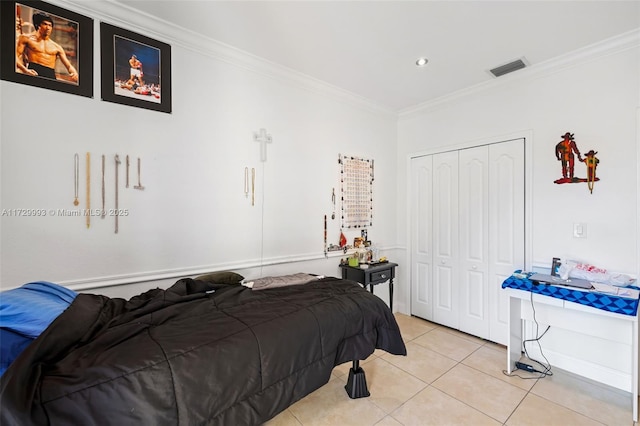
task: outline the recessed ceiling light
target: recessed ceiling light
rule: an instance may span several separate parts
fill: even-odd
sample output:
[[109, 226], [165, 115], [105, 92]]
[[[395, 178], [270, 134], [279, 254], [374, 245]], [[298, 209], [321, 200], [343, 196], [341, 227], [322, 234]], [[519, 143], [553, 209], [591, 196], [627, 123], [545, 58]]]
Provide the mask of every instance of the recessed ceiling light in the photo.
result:
[[424, 67], [428, 63], [428, 59], [423, 57], [419, 58], [418, 58], [415, 63], [416, 63], [416, 66], [420, 67]]

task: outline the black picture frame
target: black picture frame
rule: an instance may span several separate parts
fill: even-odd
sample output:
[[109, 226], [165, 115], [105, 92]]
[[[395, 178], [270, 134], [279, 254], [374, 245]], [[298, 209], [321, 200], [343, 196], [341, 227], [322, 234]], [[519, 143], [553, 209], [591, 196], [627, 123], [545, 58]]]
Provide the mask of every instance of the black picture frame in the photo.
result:
[[[100, 26], [101, 66], [101, 98], [105, 101], [169, 113], [171, 113], [171, 46], [167, 44], [116, 26], [101, 22]], [[134, 56], [141, 64], [141, 68], [135, 68], [130, 61]]]
[[[64, 92], [87, 97], [93, 97], [93, 44], [94, 26], [93, 19], [85, 16], [42, 1], [9, 1], [1, 0], [0, 5], [0, 79], [17, 83]], [[51, 21], [52, 28], [48, 39], [55, 44], [48, 46], [61, 50], [53, 58], [54, 67], [50, 67], [51, 55], [40, 55], [35, 42], [30, 49], [30, 42], [40, 41], [42, 34], [35, 28], [34, 21], [40, 22], [37, 17], [42, 14], [48, 15], [49, 19], [45, 19], [41, 22]], [[46, 25], [37, 25], [42, 31], [47, 32]], [[67, 64], [71, 65], [76, 73], [69, 69]], [[22, 54], [18, 56], [18, 48]], [[38, 75], [27, 74], [34, 72]], [[23, 66], [24, 70], [18, 66]]]

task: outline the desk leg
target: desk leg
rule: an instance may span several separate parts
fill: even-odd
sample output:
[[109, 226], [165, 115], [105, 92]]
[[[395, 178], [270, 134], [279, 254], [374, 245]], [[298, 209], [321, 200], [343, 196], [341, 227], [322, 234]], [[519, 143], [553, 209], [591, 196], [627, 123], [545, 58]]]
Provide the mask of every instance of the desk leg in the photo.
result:
[[508, 309], [508, 327], [509, 335], [507, 343], [507, 373], [510, 374], [515, 370], [515, 362], [520, 360], [522, 347], [522, 333], [521, 300], [515, 297], [509, 296]]
[[393, 313], [393, 278], [391, 278], [389, 282], [389, 304], [391, 312]]

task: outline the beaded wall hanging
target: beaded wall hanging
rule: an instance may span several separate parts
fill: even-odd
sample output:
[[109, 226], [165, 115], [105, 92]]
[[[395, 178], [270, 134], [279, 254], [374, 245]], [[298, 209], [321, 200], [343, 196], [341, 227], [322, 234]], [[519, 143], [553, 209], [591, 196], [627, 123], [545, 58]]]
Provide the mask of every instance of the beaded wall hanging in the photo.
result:
[[360, 228], [372, 226], [374, 165], [374, 161], [350, 156], [343, 156], [339, 154], [339, 159], [341, 178], [342, 224], [342, 228]]

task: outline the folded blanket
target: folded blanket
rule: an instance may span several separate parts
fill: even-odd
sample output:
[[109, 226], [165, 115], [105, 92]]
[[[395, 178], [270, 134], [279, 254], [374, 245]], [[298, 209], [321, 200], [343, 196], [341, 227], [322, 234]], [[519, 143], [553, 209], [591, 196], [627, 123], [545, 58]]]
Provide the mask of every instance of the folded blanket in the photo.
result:
[[318, 276], [305, 273], [299, 273], [295, 274], [273, 277], [266, 277], [247, 282], [241, 283], [245, 286], [257, 290], [295, 285], [305, 284], [325, 277], [323, 276]]
[[1, 376], [11, 363], [30, 342], [36, 338], [73, 302], [77, 293], [69, 289], [53, 283], [42, 281], [29, 283], [17, 288], [0, 292], [0, 328], [1, 332], [0, 359], [0, 374]]
[[0, 292], [0, 327], [5, 328], [32, 338], [38, 337], [43, 330], [62, 312], [72, 303], [78, 293], [56, 284], [42, 281], [29, 283], [17, 288]]

